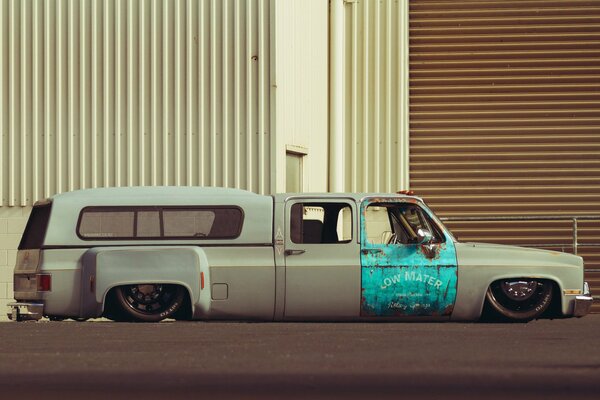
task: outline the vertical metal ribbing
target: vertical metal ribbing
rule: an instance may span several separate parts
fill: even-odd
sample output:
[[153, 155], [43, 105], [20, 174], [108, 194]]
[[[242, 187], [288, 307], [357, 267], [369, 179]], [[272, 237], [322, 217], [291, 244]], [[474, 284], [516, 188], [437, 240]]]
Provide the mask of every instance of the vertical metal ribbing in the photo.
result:
[[198, 33], [197, 37], [199, 42], [198, 61], [199, 76], [198, 81], [198, 101], [199, 105], [198, 138], [198, 154], [200, 155], [198, 165], [199, 182], [200, 186], [205, 186], [205, 173], [204, 171], [206, 164], [204, 155], [205, 151], [204, 145], [205, 141], [205, 110], [206, 106], [205, 101], [205, 93], [204, 88], [206, 80], [206, 75], [204, 59], [205, 55], [204, 28], [204, 20], [205, 16], [204, 7], [204, 1], [201, 1], [198, 5], [199, 9], [198, 28]]
[[132, 166], [133, 154], [133, 136], [134, 132], [133, 117], [134, 113], [133, 96], [133, 50], [133, 0], [129, 0], [127, 6], [128, 10], [127, 21], [127, 98], [127, 177], [127, 185], [129, 186], [133, 185], [133, 170]]
[[253, 64], [251, 51], [252, 37], [252, 7], [250, 2], [248, 1], [246, 11], [246, 39], [245, 44], [246, 48], [245, 59], [244, 63], [246, 70], [246, 128], [245, 126], [246, 136], [246, 188], [252, 191], [254, 186], [253, 177], [254, 168], [253, 166], [254, 159], [252, 151], [252, 96], [252, 66]]
[[351, 101], [351, 116], [352, 120], [351, 133], [351, 142], [352, 156], [350, 161], [351, 175], [351, 191], [354, 192], [358, 191], [358, 184], [357, 180], [358, 174], [357, 168], [358, 162], [358, 134], [357, 130], [358, 118], [357, 92], [358, 78], [358, 15], [358, 3], [356, 2], [351, 3], [352, 21], [352, 26], [351, 30], [352, 34], [352, 57], [351, 72], [352, 76]]
[[174, 132], [175, 144], [175, 164], [174, 168], [175, 178], [175, 185], [181, 185], [181, 113], [181, 28], [181, 8], [180, 10], [181, 1], [175, 1], [175, 8], [175, 61], [174, 71], [175, 79], [175, 116], [175, 128]]
[[234, 70], [234, 111], [233, 109], [234, 119], [233, 137], [234, 147], [234, 165], [233, 169], [234, 173], [234, 188], [240, 188], [240, 114], [240, 64], [242, 61], [239, 56], [240, 54], [240, 43], [241, 39], [240, 34], [240, 4], [239, 0], [235, 0], [234, 5], [234, 54], [233, 58]]
[[211, 177], [210, 182], [211, 186], [217, 185], [216, 178], [216, 165], [217, 161], [216, 154], [216, 138], [217, 134], [216, 129], [216, 70], [217, 66], [216, 61], [216, 4], [215, 0], [211, 0], [210, 7], [210, 61], [211, 65], [210, 72], [210, 124], [210, 175]]
[[162, 78], [163, 86], [163, 113], [162, 117], [163, 121], [163, 141], [162, 168], [163, 170], [162, 185], [169, 185], [169, 128], [168, 124], [169, 120], [169, 111], [168, 107], [169, 103], [168, 86], [169, 77], [168, 58], [169, 51], [168, 36], [168, 2], [163, 2], [163, 44], [162, 48], [163, 58], [162, 62], [163, 66], [163, 74]]
[[109, 116], [110, 118], [109, 109], [110, 92], [109, 85], [110, 80], [109, 71], [110, 62], [109, 43], [109, 1], [105, 0], [104, 3], [103, 20], [103, 103], [103, 169], [103, 186], [106, 187], [110, 186], [109, 175], [110, 171], [109, 152], [109, 145], [110, 131]]
[[[145, 154], [146, 146], [146, 118], [145, 114], [146, 108], [146, 81], [145, 77], [146, 71], [146, 67], [145, 63], [146, 59], [145, 19], [145, 2], [140, 2], [137, 7], [139, 14], [139, 34], [138, 43], [139, 77], [138, 81], [139, 95], [138, 101], [139, 119], [138, 131], [139, 139], [138, 144], [139, 152], [138, 159], [139, 163], [138, 180], [138, 185], [142, 186], [146, 185], [145, 177], [146, 171], [145, 164], [146, 158]], [[133, 169], [133, 160], [131, 160], [128, 169]]]
[[[38, 200], [39, 193], [38, 188], [39, 177], [38, 173], [39, 167], [39, 117], [40, 113], [39, 104], [40, 95], [39, 86], [40, 85], [38, 72], [40, 67], [38, 51], [39, 51], [39, 10], [42, 5], [33, 3], [32, 37], [33, 55], [32, 59], [33, 83], [33, 93], [32, 104], [33, 108], [32, 145], [32, 163], [31, 168], [32, 176], [31, 180], [32, 184], [31, 201], [32, 203]], [[0, 93], [2, 93], [2, 81], [3, 75], [0, 69]], [[2, 200], [1, 196], [2, 188], [2, 178], [0, 178], [0, 205], [2, 205]], [[2, 32], [2, 12], [0, 9], [0, 32]], [[2, 140], [0, 136], [0, 154], [2, 153]], [[0, 115], [0, 132], [2, 128], [2, 120]], [[0, 165], [2, 165], [1, 158], [3, 156], [0, 155]], [[0, 94], [0, 104], [2, 100]]]
[[401, 165], [397, 167], [398, 173], [398, 189], [409, 189], [409, 108], [408, 104], [409, 82], [409, 69], [408, 65], [409, 51], [409, 42], [408, 38], [409, 32], [408, 22], [409, 16], [409, 7], [408, 2], [400, 2], [398, 5], [398, 18], [399, 22], [398, 45], [400, 49], [398, 53], [399, 57], [398, 64], [398, 79], [400, 83], [399, 87], [397, 91], [399, 112], [399, 119], [397, 131], [400, 137], [398, 139], [397, 156]]
[[98, 96], [98, 28], [97, 2], [91, 1], [92, 13], [92, 64], [92, 91], [91, 96], [92, 100], [91, 105], [91, 123], [92, 127], [91, 154], [92, 180], [91, 184], [92, 188], [98, 187], [98, 160], [97, 156], [98, 150]]
[[122, 112], [122, 101], [120, 93], [120, 89], [122, 85], [122, 76], [121, 69], [122, 61], [121, 57], [122, 49], [122, 24], [121, 7], [119, 2], [117, 2], [115, 12], [116, 37], [115, 44], [115, 62], [116, 66], [115, 71], [115, 128], [116, 126], [115, 135], [115, 185], [118, 187], [122, 185], [121, 178], [122, 171], [121, 160], [122, 146], [121, 146]]
[[365, 1], [363, 4], [363, 16], [364, 20], [363, 25], [363, 75], [362, 79], [363, 93], [363, 130], [362, 134], [363, 142], [363, 159], [361, 164], [363, 167], [363, 191], [369, 191], [369, 168], [366, 168], [369, 164], [369, 118], [368, 114], [369, 108], [369, 88], [370, 86], [368, 81], [369, 75], [369, 10], [369, 3]]
[[385, 178], [385, 184], [384, 191], [388, 192], [392, 191], [392, 173], [393, 169], [392, 164], [392, 143], [391, 139], [392, 133], [391, 103], [392, 99], [391, 94], [391, 85], [392, 81], [391, 68], [392, 68], [391, 57], [392, 48], [391, 41], [391, 27], [392, 21], [391, 17], [392, 13], [391, 6], [391, 1], [386, 1], [386, 41], [385, 54], [386, 74], [385, 83], [386, 105], [386, 113], [385, 148], [386, 153], [385, 157], [386, 161]]
[[86, 62], [87, 58], [86, 45], [86, 25], [85, 14], [86, 4], [85, 0], [80, 3], [80, 29], [79, 33], [80, 39], [80, 58], [79, 63], [80, 69], [79, 92], [80, 128], [80, 132], [79, 136], [80, 140], [79, 146], [80, 158], [79, 166], [80, 180], [80, 189], [83, 189], [87, 187], [86, 180], [87, 167], [88, 161], [86, 157], [86, 145], [87, 131], [85, 122], [86, 120], [86, 98], [88, 97], [85, 88], [87, 80], [86, 71]]
[[49, 49], [50, 45], [50, 21], [49, 12], [50, 5], [47, 1], [44, 5], [44, 87], [44, 197], [50, 197], [51, 193], [50, 182], [50, 139], [51, 135], [50, 118], [50, 107], [51, 103], [50, 98], [50, 53]]
[[21, 2], [21, 23], [20, 46], [20, 78], [21, 106], [20, 115], [21, 119], [20, 128], [20, 156], [21, 160], [20, 167], [20, 200], [19, 205], [26, 206], [27, 188], [27, 140], [27, 119], [28, 113], [26, 112], [27, 108], [27, 82], [29, 77], [27, 75], [27, 40], [26, 23], [27, 1]]
[[75, 34], [74, 29], [74, 15], [73, 6], [74, 0], [69, 0], [68, 3], [68, 128], [67, 147], [68, 169], [67, 190], [71, 191], [75, 189], [74, 180], [74, 144], [75, 128], [74, 124], [75, 112], [74, 108], [75, 94], [75, 88], [74, 71], [75, 67], [74, 58], [75, 49], [74, 42], [74, 38]]
[[192, 147], [193, 143], [192, 108], [193, 79], [192, 74], [192, 49], [194, 45], [192, 39], [192, 5], [191, 0], [187, 0], [186, 5], [186, 59], [186, 133], [187, 137], [186, 156], [186, 164], [187, 168], [186, 175], [187, 179], [186, 182], [187, 186], [193, 186], [193, 166]]
[[261, 195], [265, 193], [265, 122], [264, 114], [265, 110], [265, 92], [264, 88], [265, 80], [265, 68], [264, 51], [265, 29], [264, 6], [264, 0], [258, 0], [258, 71], [258, 142], [259, 146], [258, 155], [259, 162], [258, 175], [258, 191]]
[[229, 50], [228, 23], [228, 0], [224, 0], [222, 3], [222, 42], [222, 54], [221, 52], [222, 60], [222, 128], [222, 161], [221, 165], [222, 169], [222, 186], [227, 187], [229, 186], [228, 177], [228, 166], [229, 162], [228, 157], [228, 147], [229, 123], [228, 95], [229, 87], [228, 83], [229, 71], [229, 67], [227, 58]]
[[16, 19], [15, 12], [15, 1], [11, 0], [9, 3], [9, 47], [9, 100], [8, 113], [9, 117], [8, 136], [9, 163], [8, 178], [9, 182], [8, 199], [8, 206], [15, 206], [15, 193], [14, 180], [15, 172], [15, 157], [11, 156], [15, 154], [15, 117], [16, 113], [15, 106], [16, 102], [15, 97], [15, 71], [16, 67], [15, 52], [15, 23]]
[[158, 162], [157, 141], [157, 132], [158, 128], [157, 123], [158, 110], [157, 103], [157, 93], [158, 81], [157, 74], [158, 52], [157, 34], [156, 32], [158, 28], [157, 13], [157, 4], [158, 0], [152, 0], [151, 9], [151, 62], [151, 145], [151, 186], [157, 186], [157, 166]]
[[[4, 112], [3, 105], [8, 104], [4, 100], [4, 84], [5, 68], [4, 70], [5, 63], [0, 61], [0, 168], [4, 168], [4, 137], [5, 133], [4, 126]], [[4, 206], [5, 203], [4, 198], [4, 182], [7, 174], [3, 173], [0, 176], [0, 206]], [[4, 32], [4, 4], [0, 4], [0, 32]], [[0, 41], [0, 56], [4, 58], [4, 41]]]
[[380, 2], [376, 1], [375, 6], [374, 39], [375, 43], [374, 56], [374, 65], [373, 69], [374, 75], [374, 83], [373, 87], [374, 91], [374, 99], [373, 103], [374, 107], [374, 114], [373, 118], [374, 126], [373, 130], [374, 142], [373, 146], [374, 154], [373, 162], [374, 170], [374, 179], [373, 190], [379, 193], [381, 180], [380, 171], [381, 156], [380, 152], [381, 148], [381, 122], [380, 99], [380, 87], [381, 81], [380, 77], [381, 61], [381, 17]]
[[62, 7], [62, 2], [56, 2], [55, 49], [56, 64], [55, 75], [55, 79], [56, 85], [55, 89], [56, 119], [56, 128], [55, 132], [56, 146], [55, 172], [56, 182], [55, 193], [60, 193], [63, 191], [62, 146], [62, 138], [64, 133], [63, 120], [64, 111], [63, 104], [63, 90], [64, 86], [63, 81], [63, 40], [62, 36], [63, 18], [61, 9]]

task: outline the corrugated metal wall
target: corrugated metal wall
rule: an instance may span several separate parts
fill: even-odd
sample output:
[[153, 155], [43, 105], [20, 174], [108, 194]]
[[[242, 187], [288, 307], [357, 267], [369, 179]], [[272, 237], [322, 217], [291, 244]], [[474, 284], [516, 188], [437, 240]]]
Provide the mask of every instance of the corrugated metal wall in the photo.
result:
[[268, 0], [183, 0], [179, 1], [157, 0], [99, 1], [91, 0], [6, 0], [0, 2], [0, 161], [2, 168], [0, 186], [0, 205], [28, 205], [38, 199], [60, 192], [89, 187], [135, 185], [213, 185], [244, 188], [263, 193], [270, 191], [270, 13]]
[[[422, 196], [443, 216], [554, 215], [600, 215], [600, 2], [535, 0], [521, 1], [435, 1], [419, 0], [410, 2], [410, 79], [411, 187]], [[450, 224], [462, 239], [510, 243], [563, 243], [564, 250], [571, 251], [571, 222], [533, 221], [520, 223], [463, 222]], [[600, 243], [600, 222], [580, 222], [580, 243]], [[600, 270], [600, 247], [579, 248], [589, 270]], [[595, 283], [596, 294], [600, 294], [600, 274], [589, 272], [587, 278]]]
[[408, 188], [408, 71], [407, 67], [408, 49], [408, 38], [406, 34], [408, 21], [408, 1], [397, 1], [393, 0], [367, 1], [345, 2], [344, 96], [344, 148], [345, 190], [355, 192], [367, 191], [390, 192]]

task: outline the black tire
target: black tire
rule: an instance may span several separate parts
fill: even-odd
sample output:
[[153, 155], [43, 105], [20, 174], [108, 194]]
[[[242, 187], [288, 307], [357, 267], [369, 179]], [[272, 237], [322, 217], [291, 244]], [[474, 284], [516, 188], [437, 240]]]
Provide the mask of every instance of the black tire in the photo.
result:
[[180, 308], [184, 301], [185, 297], [185, 290], [182, 286], [167, 284], [137, 284], [117, 287], [115, 290], [115, 295], [116, 305], [121, 309], [122, 313], [130, 317], [133, 321], [146, 322], [157, 322], [170, 317]]
[[552, 301], [553, 285], [551, 281], [538, 279], [520, 278], [515, 279], [506, 279], [493, 282], [489, 287], [486, 294], [487, 301], [491, 309], [500, 316], [509, 320], [522, 322], [529, 321], [538, 317], [549, 307]]

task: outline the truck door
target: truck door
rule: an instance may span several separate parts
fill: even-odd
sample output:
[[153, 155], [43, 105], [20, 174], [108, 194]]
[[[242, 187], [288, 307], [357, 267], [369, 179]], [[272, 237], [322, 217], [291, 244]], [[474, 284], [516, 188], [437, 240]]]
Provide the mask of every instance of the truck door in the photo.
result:
[[362, 291], [361, 308], [361, 316], [387, 317], [402, 316], [450, 316], [455, 302], [457, 279], [457, 265], [456, 254], [453, 240], [434, 220], [426, 209], [413, 198], [405, 201], [378, 199], [364, 201], [361, 207], [361, 287]]
[[285, 296], [284, 319], [323, 319], [327, 318], [342, 319], [358, 318], [360, 311], [360, 247], [357, 235], [357, 204], [352, 200], [331, 200], [296, 199], [285, 202], [285, 263], [286, 267], [285, 280]]

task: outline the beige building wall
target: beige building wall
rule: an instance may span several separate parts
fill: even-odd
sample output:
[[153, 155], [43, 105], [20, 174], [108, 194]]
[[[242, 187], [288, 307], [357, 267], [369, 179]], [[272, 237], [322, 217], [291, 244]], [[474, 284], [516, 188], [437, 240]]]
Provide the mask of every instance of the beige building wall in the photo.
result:
[[13, 270], [16, 259], [16, 250], [32, 207], [0, 207], [0, 320], [6, 320], [6, 304], [13, 299]]

